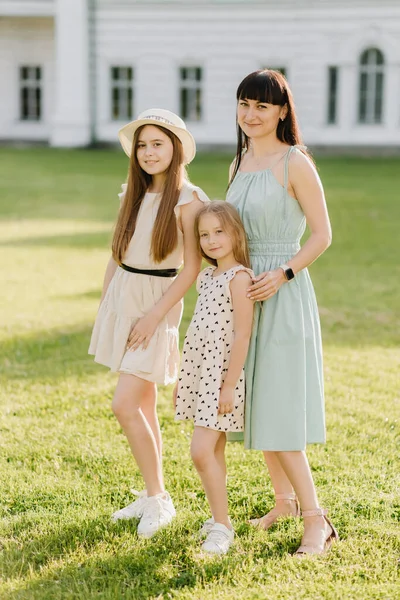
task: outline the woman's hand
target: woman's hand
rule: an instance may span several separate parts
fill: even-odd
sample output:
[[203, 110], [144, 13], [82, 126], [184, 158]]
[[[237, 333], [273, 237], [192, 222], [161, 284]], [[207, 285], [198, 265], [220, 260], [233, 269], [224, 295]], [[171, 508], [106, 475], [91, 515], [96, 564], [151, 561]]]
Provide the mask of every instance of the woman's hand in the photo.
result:
[[275, 270], [262, 273], [253, 279], [253, 284], [248, 289], [247, 297], [254, 301], [263, 301], [267, 300], [273, 296], [287, 280], [284, 275], [283, 269], [279, 268]]
[[218, 413], [223, 414], [232, 413], [234, 406], [234, 396], [235, 388], [233, 387], [223, 386], [221, 389], [219, 398]]
[[130, 333], [127, 343], [126, 348], [128, 350], [136, 350], [142, 345], [144, 350], [146, 349], [159, 323], [155, 316], [150, 312], [136, 322]]

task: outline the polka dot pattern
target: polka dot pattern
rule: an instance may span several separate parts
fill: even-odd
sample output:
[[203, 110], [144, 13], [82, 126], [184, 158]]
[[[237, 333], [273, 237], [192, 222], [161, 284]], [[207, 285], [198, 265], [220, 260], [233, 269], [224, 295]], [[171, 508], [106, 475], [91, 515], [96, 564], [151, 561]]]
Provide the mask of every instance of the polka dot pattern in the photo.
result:
[[199, 294], [194, 314], [186, 335], [182, 354], [175, 416], [177, 420], [193, 419], [195, 425], [226, 432], [237, 432], [244, 430], [244, 405], [245, 393], [244, 370], [240, 377], [235, 390], [234, 410], [230, 414], [218, 415], [219, 394], [228, 369], [234, 330], [233, 311], [230, 289], [230, 282], [239, 270], [244, 270], [252, 274], [250, 270], [239, 265], [217, 276], [213, 276], [215, 267], [205, 268], [198, 277], [197, 286]]

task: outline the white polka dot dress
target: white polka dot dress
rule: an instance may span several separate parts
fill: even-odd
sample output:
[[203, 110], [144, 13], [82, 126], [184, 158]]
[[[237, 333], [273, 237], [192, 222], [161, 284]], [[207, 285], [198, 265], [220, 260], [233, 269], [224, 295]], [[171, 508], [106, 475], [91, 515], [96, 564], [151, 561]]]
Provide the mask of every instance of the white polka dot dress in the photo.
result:
[[228, 368], [234, 330], [233, 311], [230, 289], [230, 282], [238, 271], [245, 270], [253, 277], [253, 272], [240, 264], [225, 272], [213, 277], [215, 267], [208, 267], [201, 272], [197, 281], [197, 290], [199, 294], [194, 314], [186, 335], [182, 354], [175, 416], [176, 420], [193, 420], [195, 425], [225, 432], [241, 432], [244, 427], [244, 405], [245, 393], [244, 370], [239, 378], [235, 391], [234, 411], [230, 414], [218, 415], [219, 394]]

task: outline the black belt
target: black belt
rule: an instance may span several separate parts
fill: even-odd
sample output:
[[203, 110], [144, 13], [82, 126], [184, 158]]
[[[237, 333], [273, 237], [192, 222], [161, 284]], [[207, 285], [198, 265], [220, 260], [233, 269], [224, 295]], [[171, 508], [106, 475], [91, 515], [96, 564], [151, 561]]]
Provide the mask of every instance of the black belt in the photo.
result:
[[173, 268], [169, 269], [146, 270], [134, 268], [124, 264], [122, 262], [119, 266], [126, 271], [134, 273], [160, 277], [175, 277], [178, 273], [178, 269]]

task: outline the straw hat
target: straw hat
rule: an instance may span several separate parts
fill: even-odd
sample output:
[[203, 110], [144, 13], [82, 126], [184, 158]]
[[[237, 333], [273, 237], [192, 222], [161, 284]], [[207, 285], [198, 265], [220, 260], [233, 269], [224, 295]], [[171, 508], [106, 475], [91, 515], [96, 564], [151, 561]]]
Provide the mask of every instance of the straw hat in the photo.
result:
[[184, 160], [185, 165], [192, 161], [196, 153], [196, 148], [195, 141], [191, 133], [188, 131], [184, 122], [179, 116], [165, 109], [148, 109], [140, 114], [137, 119], [127, 124], [119, 130], [118, 135], [121, 144], [126, 154], [130, 157], [132, 148], [132, 144], [135, 132], [140, 127], [144, 125], [157, 125], [169, 130], [176, 135], [183, 145]]

